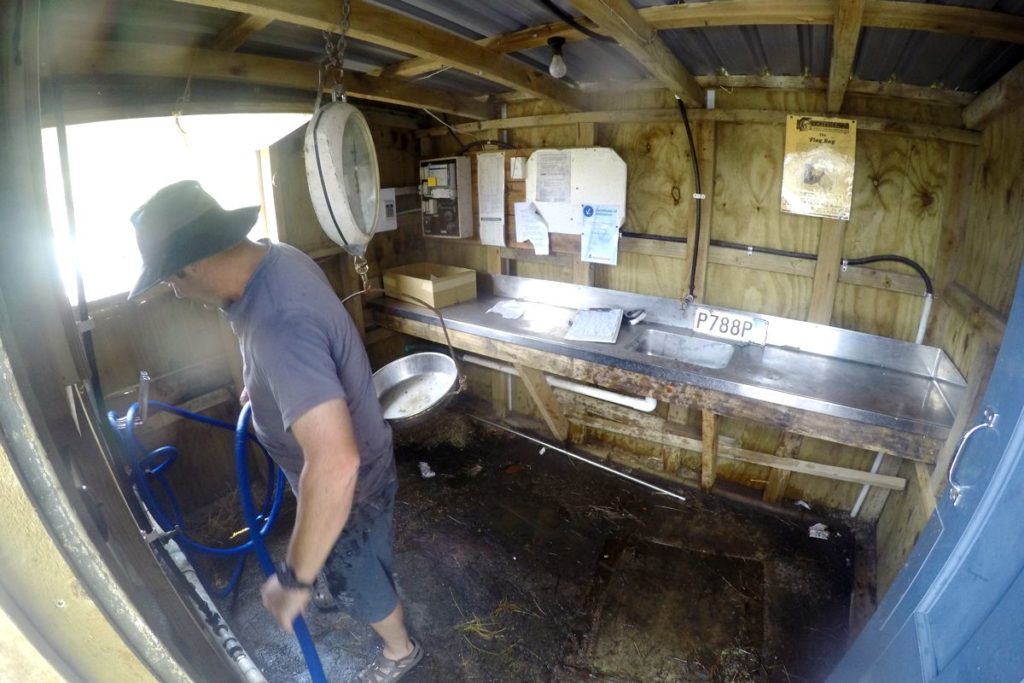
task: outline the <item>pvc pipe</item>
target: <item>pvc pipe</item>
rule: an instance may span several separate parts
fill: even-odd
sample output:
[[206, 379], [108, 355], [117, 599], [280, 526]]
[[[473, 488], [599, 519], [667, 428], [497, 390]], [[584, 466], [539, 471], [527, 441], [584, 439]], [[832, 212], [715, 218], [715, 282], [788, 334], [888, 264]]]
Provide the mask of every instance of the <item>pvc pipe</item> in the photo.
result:
[[924, 338], [932, 307], [933, 301], [933, 295], [928, 293], [924, 296], [924, 300], [919, 325], [915, 339], [915, 344], [921, 344]]
[[545, 447], [558, 451], [570, 457], [655, 491], [661, 494], [669, 496], [681, 501], [685, 502], [686, 498], [681, 495], [660, 487], [574, 453], [561, 447], [542, 440], [502, 424], [471, 414], [467, 414], [470, 418], [521, 437]]
[[[545, 374], [545, 378], [551, 386], [613, 403], [648, 413], [653, 411], [657, 406], [657, 400], [652, 397], [640, 398], [619, 393]], [[498, 371], [514, 376], [519, 376], [518, 370], [511, 366], [468, 354], [463, 354], [463, 361]]]
[[[853, 507], [850, 512], [850, 517], [853, 518], [857, 517], [871, 487], [867, 484], [863, 484]], [[869, 473], [876, 474], [884, 458], [884, 452], [877, 452]]]

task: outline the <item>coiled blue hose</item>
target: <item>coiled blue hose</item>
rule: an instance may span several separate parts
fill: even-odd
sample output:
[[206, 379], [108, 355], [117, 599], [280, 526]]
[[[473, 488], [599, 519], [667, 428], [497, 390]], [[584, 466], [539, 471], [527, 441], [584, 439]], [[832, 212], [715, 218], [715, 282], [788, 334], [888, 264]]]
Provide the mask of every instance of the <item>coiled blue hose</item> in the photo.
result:
[[[164, 473], [178, 456], [178, 448], [169, 445], [157, 448], [147, 453], [134, 434], [136, 419], [140, 407], [137, 402], [130, 407], [122, 424], [114, 411], [108, 412], [108, 422], [118, 435], [130, 459], [132, 477], [137, 491], [156, 522], [162, 529], [176, 529], [175, 541], [185, 550], [221, 557], [238, 557], [226, 587], [220, 590], [210, 590], [206, 580], [209, 594], [220, 599], [233, 591], [241, 577], [249, 551], [254, 551], [265, 574], [269, 577], [276, 572], [264, 539], [278, 515], [283, 497], [285, 478], [264, 447], [248, 430], [252, 407], [244, 406], [236, 425], [198, 414], [158, 401], [148, 401], [150, 410], [169, 412], [190, 420], [235, 432], [235, 459], [243, 514], [250, 531], [250, 539], [236, 546], [216, 547], [200, 543], [187, 535], [182, 510]], [[249, 439], [257, 443], [267, 459], [270, 474], [263, 503], [258, 514], [253, 503], [247, 460], [247, 447]], [[322, 665], [304, 620], [300, 615], [292, 626], [314, 683], [326, 683]], [[150, 484], [150, 478], [158, 484], [166, 505], [162, 503]]]
[[[250, 527], [255, 528], [259, 522], [251, 497], [248, 468], [246, 460], [248, 425], [251, 415], [251, 404], [246, 404], [239, 415], [235, 434], [235, 458], [240, 490], [243, 513]], [[309, 670], [313, 683], [327, 683], [318, 654], [303, 617], [299, 615], [293, 623], [293, 628]], [[255, 533], [252, 537], [254, 552], [265, 575], [269, 577], [275, 574], [274, 564], [261, 535]]]

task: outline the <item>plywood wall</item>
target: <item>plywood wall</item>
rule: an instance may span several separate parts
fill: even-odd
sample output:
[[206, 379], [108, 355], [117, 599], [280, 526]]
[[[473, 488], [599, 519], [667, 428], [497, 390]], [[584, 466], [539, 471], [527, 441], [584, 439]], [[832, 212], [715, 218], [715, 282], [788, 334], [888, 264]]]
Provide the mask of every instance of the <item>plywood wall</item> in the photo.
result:
[[[948, 275], [947, 219], [962, 180], [951, 167], [961, 145], [947, 141], [861, 130], [858, 135], [853, 207], [842, 245], [842, 256], [853, 258], [893, 252], [919, 261], [937, 281]], [[714, 126], [714, 175], [703, 179], [712, 239], [816, 255], [824, 226], [821, 219], [781, 213], [779, 200], [785, 127], [778, 123], [723, 122], [701, 124]], [[628, 164], [626, 231], [667, 236], [688, 236], [694, 220], [693, 183], [689, 148], [682, 122], [594, 124], [593, 144], [612, 147]], [[704, 300], [710, 304], [802, 319], [807, 318], [813, 283], [811, 276], [748, 267], [736, 258], [729, 263], [711, 263], [708, 267]], [[919, 295], [860, 285], [840, 284], [830, 321], [842, 327], [909, 340], [915, 337], [923, 300]], [[596, 286], [681, 299], [688, 283], [683, 249], [670, 250], [661, 242], [644, 242], [637, 251], [620, 250], [618, 267], [594, 266], [593, 282]], [[824, 94], [812, 91], [769, 91], [748, 89], [717, 93], [720, 108], [796, 112], [824, 111]], [[879, 117], [894, 117], [937, 125], [960, 125], [958, 108], [852, 95], [849, 104], [850, 114]], [[803, 475], [792, 475], [785, 496], [842, 509], [850, 509], [861, 487]], [[508, 130], [507, 141], [515, 147], [572, 147], [584, 139], [577, 124]], [[456, 242], [427, 239], [427, 259], [486, 271], [486, 251], [475, 238]], [[801, 447], [799, 458], [867, 470], [875, 454], [808, 439]], [[783, 436], [778, 431], [757, 424], [726, 420], [721, 430], [752, 450], [773, 453]], [[509, 262], [507, 273], [572, 282], [573, 272], [562, 253], [557, 261]], [[608, 96], [601, 105], [605, 109], [670, 108], [676, 104], [661, 93], [632, 93], [628, 96]], [[764, 468], [733, 462], [721, 462], [719, 476], [757, 488], [763, 487], [768, 474]], [[509, 104], [509, 117], [560, 113], [557, 109], [540, 101]], [[660, 444], [632, 439], [633, 452], [644, 461], [658, 462], [666, 449]], [[447, 136], [430, 140], [427, 148], [436, 155], [456, 153], [458, 144]], [[613, 445], [620, 456], [628, 445], [622, 438], [590, 429], [589, 436]], [[884, 273], [914, 274], [907, 266], [879, 262], [871, 266]], [[527, 395], [516, 388], [513, 407], [526, 413], [533, 409]], [[670, 463], [697, 463], [693, 453], [673, 453]], [[948, 326], [950, 315], [937, 312], [935, 325]]]
[[[1024, 188], [1021, 182], [1021, 170], [1024, 166], [1024, 141], [1019, 133], [1024, 127], [1024, 108], [993, 120], [984, 131], [981, 144], [975, 153], [974, 167], [963, 223], [953, 225], [943, 241], [963, 251], [957, 258], [949, 258], [952, 272], [947, 273], [949, 288], [939, 294], [933, 321], [929, 329], [928, 341], [945, 349], [972, 382], [991, 368], [991, 357], [1001, 338], [1000, 317], [1004, 323], [1010, 308], [1024, 250]], [[877, 530], [879, 590], [883, 591], [890, 585], [904, 563], [926, 522], [936, 493], [934, 482], [944, 487], [944, 463], [939, 463], [940, 472], [926, 472], [931, 481], [926, 485], [919, 477], [909, 476], [907, 491], [901, 496], [892, 498], [879, 519]], [[919, 200], [915, 203], [912, 196], [911, 210], [928, 209]], [[929, 175], [936, 177], [941, 172], [936, 161]], [[907, 474], [916, 475], [914, 467], [909, 463], [903, 467]], [[967, 406], [968, 413], [974, 413], [974, 406]], [[952, 288], [960, 292], [953, 297]]]

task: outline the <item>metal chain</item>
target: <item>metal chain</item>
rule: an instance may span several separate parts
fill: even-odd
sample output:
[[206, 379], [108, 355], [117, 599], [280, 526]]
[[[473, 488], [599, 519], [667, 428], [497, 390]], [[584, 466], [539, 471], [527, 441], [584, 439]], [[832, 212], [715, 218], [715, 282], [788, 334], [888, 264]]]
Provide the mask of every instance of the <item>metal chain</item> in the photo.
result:
[[330, 82], [328, 77], [333, 77], [331, 88], [332, 101], [342, 100], [346, 102], [346, 94], [343, 83], [344, 71], [344, 59], [347, 46], [347, 34], [350, 27], [351, 0], [343, 0], [341, 29], [336, 40], [333, 33], [326, 30], [322, 32], [325, 43], [325, 58], [321, 65], [321, 74], [318, 86], [317, 106], [318, 106], [324, 84]]

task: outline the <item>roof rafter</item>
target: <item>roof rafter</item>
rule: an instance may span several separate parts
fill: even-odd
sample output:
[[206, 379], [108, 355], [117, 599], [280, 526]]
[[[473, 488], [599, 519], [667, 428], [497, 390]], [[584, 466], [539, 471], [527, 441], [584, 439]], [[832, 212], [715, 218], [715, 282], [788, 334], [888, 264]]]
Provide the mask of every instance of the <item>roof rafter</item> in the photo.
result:
[[833, 40], [827, 94], [827, 110], [834, 113], [840, 111], [851, 76], [861, 29], [866, 0], [835, 0], [835, 18], [832, 36]]
[[[64, 41], [50, 68], [52, 74], [64, 76], [113, 75], [210, 79], [301, 89], [314, 94], [319, 72], [315, 65], [290, 60], [194, 48], [120, 42]], [[481, 101], [453, 95], [409, 82], [346, 71], [344, 81], [347, 93], [354, 97], [414, 107], [423, 107], [476, 119], [484, 119], [491, 116], [489, 106]]]
[[[654, 28], [660, 30], [749, 25], [828, 25], [834, 23], [834, 0], [710, 0], [706, 2], [663, 5], [638, 9], [639, 14]], [[1024, 45], [1024, 17], [999, 12], [962, 7], [890, 0], [868, 0], [865, 5], [862, 23], [864, 27], [892, 28], [954, 34]], [[476, 42], [500, 53], [516, 52], [545, 45], [549, 37], [560, 36], [571, 42], [588, 38], [565, 22], [554, 22], [483, 39]], [[446, 63], [434, 59], [417, 57], [388, 67], [381, 74], [399, 77], [410, 77], [442, 68]], [[588, 28], [604, 32], [590, 20], [583, 18], [579, 22]]]
[[[351, 0], [352, 4], [348, 36], [400, 51], [439, 60], [455, 68], [516, 90], [530, 93], [537, 97], [553, 101], [573, 109], [583, 109], [586, 98], [573, 88], [500, 53], [426, 23], [362, 0]], [[180, 2], [250, 14], [320, 30], [337, 31], [341, 23], [341, 3], [331, 0], [175, 0]]]
[[704, 107], [704, 91], [689, 72], [659, 37], [656, 29], [651, 26], [627, 0], [570, 0], [574, 5], [612, 37], [675, 95], [689, 106]]
[[1010, 109], [1024, 105], [1024, 61], [1022, 61], [986, 90], [979, 94], [963, 111], [963, 118], [964, 124], [967, 128], [978, 129], [983, 127], [985, 123]]
[[238, 49], [253, 35], [269, 25], [273, 19], [246, 14], [238, 14], [211, 40], [208, 46], [211, 49], [232, 52]]

